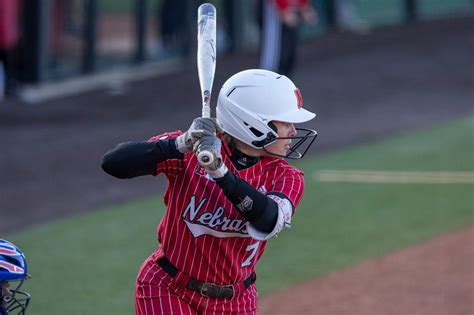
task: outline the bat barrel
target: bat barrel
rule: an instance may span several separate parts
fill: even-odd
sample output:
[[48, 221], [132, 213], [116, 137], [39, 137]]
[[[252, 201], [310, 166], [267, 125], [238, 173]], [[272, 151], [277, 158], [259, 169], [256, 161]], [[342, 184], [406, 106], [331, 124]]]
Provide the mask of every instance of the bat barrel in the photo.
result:
[[202, 16], [204, 15], [208, 16], [209, 15], [213, 15], [215, 18], [216, 10], [215, 6], [209, 3], [205, 3], [201, 5], [200, 5], [198, 9], [198, 16]]
[[216, 8], [211, 3], [204, 3], [199, 7], [197, 20], [198, 28], [198, 36], [197, 40], [198, 44], [197, 55], [197, 63], [199, 79], [202, 94], [203, 110], [203, 117], [210, 117], [210, 108], [210, 103], [216, 63]]
[[[197, 61], [198, 73], [202, 96], [202, 117], [209, 118], [211, 117], [211, 101], [212, 87], [214, 78], [216, 62], [216, 10], [215, 6], [209, 3], [204, 3], [198, 8], [197, 27], [198, 25], [197, 40], [198, 45], [197, 54]], [[198, 161], [202, 165], [209, 165], [214, 161], [214, 157], [212, 153], [208, 151], [202, 151], [197, 154]]]

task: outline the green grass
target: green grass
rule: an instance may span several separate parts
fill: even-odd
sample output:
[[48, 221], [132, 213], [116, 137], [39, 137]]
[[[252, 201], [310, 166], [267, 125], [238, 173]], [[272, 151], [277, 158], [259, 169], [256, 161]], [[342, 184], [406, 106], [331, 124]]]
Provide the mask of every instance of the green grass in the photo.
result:
[[[306, 193], [294, 219], [292, 230], [283, 232], [279, 237], [270, 241], [258, 268], [258, 287], [263, 294], [322, 275], [330, 271], [349, 266], [366, 259], [382, 255], [427, 239], [444, 232], [473, 224], [473, 185], [375, 184], [357, 184], [316, 182], [311, 175], [318, 170], [330, 169], [417, 170], [444, 170], [451, 171], [474, 170], [473, 134], [474, 130], [474, 118], [470, 118], [433, 129], [409, 133], [377, 143], [353, 147], [340, 151], [312, 157], [298, 164], [306, 173]], [[45, 225], [21, 233], [6, 235], [8, 239], [20, 246], [26, 253], [33, 278], [27, 281], [25, 287], [32, 295], [31, 313], [36, 314], [133, 314], [133, 287], [136, 274], [142, 261], [156, 246], [155, 235], [156, 225], [163, 213], [162, 196], [153, 198]]]
[[411, 133], [378, 143], [355, 147], [321, 156], [315, 160], [305, 161], [297, 165], [306, 173], [306, 190], [301, 206], [294, 218], [292, 231], [272, 241], [261, 261], [258, 270], [260, 280], [259, 287], [263, 293], [326, 273], [332, 270], [348, 266], [369, 257], [378, 256], [429, 238], [439, 233], [474, 223], [474, 185], [398, 184], [373, 184], [316, 182], [312, 175], [318, 170], [333, 169], [435, 171], [474, 171], [474, 118], [469, 119], [430, 130]]

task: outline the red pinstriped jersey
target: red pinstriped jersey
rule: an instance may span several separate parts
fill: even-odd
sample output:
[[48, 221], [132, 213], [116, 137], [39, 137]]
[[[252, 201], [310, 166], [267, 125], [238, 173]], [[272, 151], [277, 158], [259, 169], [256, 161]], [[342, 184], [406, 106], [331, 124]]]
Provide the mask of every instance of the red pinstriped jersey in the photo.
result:
[[[258, 241], [250, 237], [247, 231], [249, 223], [226, 197], [221, 189], [205, 172], [196, 159], [194, 153], [185, 153], [184, 159], [171, 159], [157, 164], [157, 173], [164, 173], [168, 180], [168, 186], [163, 199], [167, 209], [158, 227], [158, 238], [160, 245], [154, 255], [156, 259], [165, 256], [180, 270], [194, 278], [204, 282], [210, 282], [222, 285], [236, 283], [242, 281], [250, 275], [264, 251], [267, 241]], [[262, 193], [279, 192], [287, 196], [296, 208], [300, 201], [304, 188], [303, 172], [289, 165], [284, 159], [264, 157], [256, 164], [249, 168], [238, 171], [222, 150], [223, 160], [229, 170], [247, 182]], [[151, 138], [150, 141], [176, 137], [182, 132], [173, 132]]]

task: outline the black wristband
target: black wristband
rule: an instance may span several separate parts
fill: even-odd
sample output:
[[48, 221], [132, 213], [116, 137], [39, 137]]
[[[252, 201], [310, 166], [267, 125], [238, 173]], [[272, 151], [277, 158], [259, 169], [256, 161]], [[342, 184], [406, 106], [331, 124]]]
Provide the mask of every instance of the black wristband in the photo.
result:
[[264, 232], [271, 232], [273, 229], [276, 223], [278, 215], [278, 206], [276, 202], [261, 193], [245, 181], [229, 171], [226, 175], [221, 178], [215, 180], [224, 192], [225, 196], [233, 203], [244, 217], [258, 229]]

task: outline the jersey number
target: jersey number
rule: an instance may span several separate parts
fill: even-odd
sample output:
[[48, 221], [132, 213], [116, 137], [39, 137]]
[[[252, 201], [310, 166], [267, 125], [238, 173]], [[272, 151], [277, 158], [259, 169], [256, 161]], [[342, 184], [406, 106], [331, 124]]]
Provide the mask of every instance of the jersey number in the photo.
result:
[[246, 252], [251, 252], [241, 265], [241, 267], [245, 267], [250, 265], [252, 264], [252, 260], [255, 256], [257, 252], [258, 247], [260, 242], [256, 242], [256, 243], [250, 245], [246, 247]]

